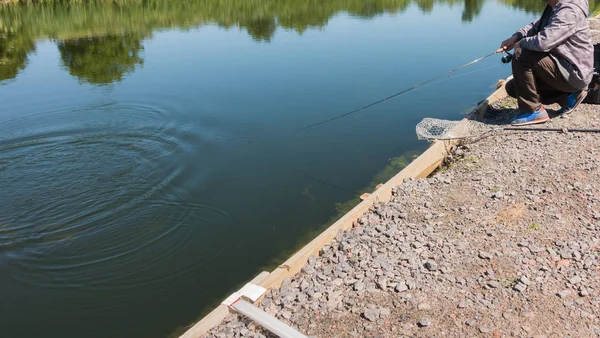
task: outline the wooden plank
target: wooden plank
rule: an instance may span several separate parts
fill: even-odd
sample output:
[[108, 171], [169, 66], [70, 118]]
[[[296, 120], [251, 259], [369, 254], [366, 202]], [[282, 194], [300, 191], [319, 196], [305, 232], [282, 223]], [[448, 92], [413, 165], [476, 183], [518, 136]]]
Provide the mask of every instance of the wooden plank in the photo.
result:
[[[365, 199], [286, 261], [264, 278], [257, 282], [253, 280], [253, 283], [263, 286], [267, 289], [278, 288], [285, 279], [293, 276], [300, 271], [311, 255], [315, 255], [337, 235], [338, 231], [350, 228], [356, 220], [369, 210], [374, 203], [390, 201], [393, 188], [399, 185], [407, 178], [426, 178], [437, 168], [441, 165], [449, 150], [452, 146], [458, 144], [461, 140], [450, 140], [448, 141], [436, 141], [423, 153], [396, 175], [384, 184], [378, 186], [376, 190], [368, 196], [364, 195]], [[225, 307], [220, 310], [220, 306], [203, 319], [180, 338], [196, 338], [207, 332], [222, 321], [230, 311]], [[474, 117], [483, 116], [489, 103], [502, 99], [507, 96], [504, 85], [482, 102], [478, 106], [469, 116]]]
[[[230, 312], [229, 308], [224, 305], [220, 305], [212, 311], [184, 333], [180, 338], [197, 338], [209, 331], [214, 327], [220, 324]], [[253, 279], [249, 282], [258, 285], [268, 276], [269, 276], [269, 272], [263, 271]]]

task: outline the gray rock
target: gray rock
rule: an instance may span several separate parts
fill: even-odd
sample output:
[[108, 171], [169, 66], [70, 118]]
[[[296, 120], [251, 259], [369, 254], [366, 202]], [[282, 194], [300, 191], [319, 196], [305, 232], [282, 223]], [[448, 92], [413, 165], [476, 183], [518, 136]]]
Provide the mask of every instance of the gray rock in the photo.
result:
[[488, 287], [493, 288], [500, 288], [501, 286], [501, 285], [498, 281], [494, 280], [492, 280], [487, 283], [487, 285]]
[[568, 297], [571, 293], [571, 291], [569, 290], [563, 290], [559, 292], [558, 291], [557, 296], [561, 298], [564, 298]]
[[307, 265], [302, 268], [302, 272], [308, 275], [313, 275], [316, 271], [313, 266], [309, 265]]
[[400, 281], [396, 287], [395, 286], [395, 291], [398, 292], [403, 292], [408, 290], [408, 287], [404, 281]]
[[472, 301], [468, 299], [466, 299], [459, 302], [458, 307], [459, 308], [466, 308], [471, 306], [472, 305]]
[[570, 277], [569, 282], [574, 285], [577, 284], [581, 283], [582, 280], [580, 276], [575, 276], [571, 278]]
[[431, 320], [428, 318], [421, 318], [417, 323], [419, 327], [427, 327], [431, 325]]
[[431, 310], [431, 305], [428, 303], [422, 303], [418, 304], [417, 308], [420, 310], [426, 311]]
[[387, 280], [382, 278], [377, 282], [376, 283], [377, 287], [380, 289], [385, 291], [387, 288]]
[[519, 282], [513, 288], [515, 291], [522, 292], [526, 290], [527, 286], [526, 284]]
[[497, 191], [499, 192], [493, 193], [492, 197], [497, 199], [501, 199], [504, 198], [505, 194], [501, 191]]
[[378, 320], [380, 316], [380, 311], [377, 309], [368, 309], [363, 312], [363, 317], [368, 320], [372, 322], [374, 322]]
[[291, 318], [292, 314], [292, 312], [286, 309], [285, 309], [281, 311], [280, 314], [282, 317], [288, 320]]
[[531, 281], [528, 277], [524, 276], [523, 276], [519, 278], [520, 282], [521, 282], [526, 285], [528, 286], [531, 285]]
[[427, 270], [432, 271], [437, 271], [438, 269], [438, 264], [433, 261], [428, 261], [424, 263], [424, 266]]
[[493, 328], [488, 327], [484, 326], [480, 326], [479, 329], [480, 332], [483, 333], [489, 333], [493, 332]]
[[468, 326], [474, 326], [476, 324], [475, 320], [469, 319], [471, 320], [468, 320], [464, 323]]
[[484, 251], [480, 251], [478, 257], [482, 259], [486, 259], [489, 260], [493, 257], [492, 254], [489, 253]]

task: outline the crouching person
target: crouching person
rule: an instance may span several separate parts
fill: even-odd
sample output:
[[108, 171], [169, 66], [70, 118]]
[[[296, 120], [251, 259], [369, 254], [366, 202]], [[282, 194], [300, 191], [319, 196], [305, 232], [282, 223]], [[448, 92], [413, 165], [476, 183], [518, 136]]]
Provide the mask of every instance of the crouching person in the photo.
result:
[[507, 93], [518, 100], [519, 115], [510, 122], [514, 125], [522, 125], [546, 122], [550, 118], [543, 105], [558, 103], [561, 107], [558, 114], [567, 114], [573, 111], [583, 100], [587, 94], [587, 88], [592, 79], [594, 50], [587, 18], [589, 9], [587, 0], [544, 0], [547, 4], [541, 18], [524, 27], [508, 39], [502, 42], [501, 47], [505, 50], [515, 49], [512, 65], [513, 77], [506, 85]]

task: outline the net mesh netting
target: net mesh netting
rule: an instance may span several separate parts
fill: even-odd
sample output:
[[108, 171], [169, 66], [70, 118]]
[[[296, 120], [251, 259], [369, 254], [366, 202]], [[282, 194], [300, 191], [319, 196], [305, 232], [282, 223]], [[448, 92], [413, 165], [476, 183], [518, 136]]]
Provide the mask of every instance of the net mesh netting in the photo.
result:
[[421, 140], [446, 140], [467, 138], [476, 136], [481, 134], [488, 130], [484, 124], [480, 122], [465, 119], [458, 121], [445, 120], [432, 118], [426, 118], [417, 124], [416, 129], [417, 136]]

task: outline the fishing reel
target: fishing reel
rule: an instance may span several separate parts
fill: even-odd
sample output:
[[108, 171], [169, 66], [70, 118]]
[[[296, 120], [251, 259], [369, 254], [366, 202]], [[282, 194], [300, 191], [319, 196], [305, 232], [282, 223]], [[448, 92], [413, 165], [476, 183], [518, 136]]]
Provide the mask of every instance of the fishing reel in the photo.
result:
[[511, 63], [513, 56], [512, 54], [506, 51], [502, 51], [502, 56], [501, 61], [503, 64], [507, 64]]

